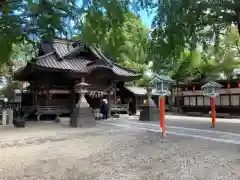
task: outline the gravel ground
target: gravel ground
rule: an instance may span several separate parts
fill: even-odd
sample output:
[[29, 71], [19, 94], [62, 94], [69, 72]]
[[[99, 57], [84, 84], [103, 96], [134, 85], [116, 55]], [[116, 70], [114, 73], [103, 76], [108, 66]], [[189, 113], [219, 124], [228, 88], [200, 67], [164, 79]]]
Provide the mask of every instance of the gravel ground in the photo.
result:
[[[171, 115], [167, 115], [166, 118], [166, 125], [169, 126], [173, 126], [189, 128], [201, 129], [205, 130], [209, 130], [236, 133], [240, 134], [240, 119], [230, 119], [224, 118], [226, 119], [220, 118], [216, 118], [216, 126], [213, 130], [213, 128], [211, 128], [211, 118], [209, 117], [203, 117], [185, 116]], [[138, 121], [138, 118], [140, 117], [126, 117], [128, 116], [122, 118], [127, 119], [134, 121]], [[159, 124], [159, 120], [155, 120], [153, 121], [145, 122], [148, 123]]]
[[[165, 138], [160, 138], [159, 133], [125, 129], [112, 126], [98, 125], [97, 127], [86, 129], [78, 129], [70, 130], [56, 126], [52, 133], [50, 128], [45, 128], [44, 137], [40, 132], [38, 136], [33, 134], [26, 139], [18, 140], [24, 136], [19, 136], [19, 131], [11, 135], [16, 138], [9, 139], [5, 132], [6, 141], [1, 135], [0, 150], [0, 180], [8, 180], [15, 179], [24, 180], [37, 179], [42, 180], [49, 179], [53, 180], [57, 179], [72, 180], [137, 180], [183, 180], [202, 179], [207, 180], [220, 179], [233, 180], [240, 179], [240, 146], [230, 144], [218, 143], [210, 141], [169, 135]], [[33, 132], [34, 128], [30, 130], [26, 128], [26, 133]], [[57, 132], [57, 136], [52, 136], [53, 132]]]
[[207, 118], [210, 120], [208, 122], [204, 121], [194, 120], [194, 118], [193, 116], [193, 120], [184, 120], [184, 118], [174, 119], [166, 119], [166, 125], [171, 126], [175, 126], [189, 128], [201, 129], [208, 130], [212, 130], [227, 132], [236, 133], [240, 134], [240, 120], [239, 118], [239, 123], [235, 123], [227, 122], [227, 119], [226, 122], [218, 122], [218, 119], [216, 119], [216, 127], [214, 128], [215, 129], [211, 128], [211, 118]]

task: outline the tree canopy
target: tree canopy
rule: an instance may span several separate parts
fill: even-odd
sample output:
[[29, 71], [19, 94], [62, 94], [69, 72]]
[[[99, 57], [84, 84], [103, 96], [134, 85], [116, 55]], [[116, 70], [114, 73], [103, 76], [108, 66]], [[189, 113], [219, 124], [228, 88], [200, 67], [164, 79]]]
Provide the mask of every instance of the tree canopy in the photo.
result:
[[[77, 33], [82, 35], [77, 37], [83, 39], [90, 44], [97, 44], [107, 55], [126, 67], [130, 67], [140, 71], [146, 69], [149, 61], [153, 61], [153, 70], [157, 71], [162, 68], [173, 71], [171, 72], [176, 75], [186, 69], [185, 63], [193, 67], [197, 64], [201, 64], [201, 72], [210, 67], [209, 63], [215, 67], [214, 63], [224, 65], [223, 62], [227, 62], [239, 55], [240, 50], [239, 46], [240, 20], [240, 0], [162, 0], [158, 1], [146, 0], [85, 0], [83, 1], [75, 0], [3, 0], [0, 3], [0, 64], [3, 64], [11, 59], [13, 53], [12, 49], [26, 42], [32, 42], [33, 45], [42, 38], [50, 38], [54, 36], [62, 36], [70, 38]], [[141, 21], [135, 14], [142, 9], [150, 9], [154, 7], [157, 8], [150, 40], [148, 37], [148, 29], [142, 26]], [[193, 75], [197, 73], [189, 67], [184, 75]], [[228, 37], [224, 36], [227, 32], [231, 32]], [[214, 54], [215, 59], [211, 59], [211, 53]], [[237, 28], [231, 33], [234, 25]], [[193, 58], [197, 62], [191, 62]], [[223, 53], [223, 49], [228, 51]], [[198, 49], [202, 49], [199, 53]]]
[[240, 56], [239, 50], [240, 42], [239, 44], [240, 38], [236, 28], [232, 28], [228, 33], [221, 38], [219, 44], [217, 48], [213, 45], [208, 45], [208, 47], [203, 50], [200, 49], [192, 51], [186, 50], [182, 52], [180, 58], [176, 60], [176, 67], [171, 72], [172, 77], [178, 81], [195, 80], [200, 80], [206, 78], [206, 77], [216, 79], [223, 78], [228, 79], [232, 79], [232, 73], [234, 68], [240, 67]]
[[[110, 24], [109, 19], [104, 13], [99, 14], [95, 12], [90, 13], [85, 16], [84, 22], [79, 35], [75, 38], [82, 40], [90, 45], [98, 46], [104, 53], [107, 56], [114, 61], [125, 67], [132, 69], [138, 72], [143, 74], [148, 69], [149, 57], [148, 51], [149, 45], [149, 37], [148, 39], [149, 30], [142, 23], [141, 19], [133, 13], [128, 11], [124, 13], [124, 18], [121, 26], [115, 27], [107, 26]], [[96, 22], [95, 16], [102, 20]], [[145, 80], [141, 80], [139, 83], [144, 84]]]
[[85, 0], [83, 1], [75, 0], [2, 0], [0, 2], [0, 52], [1, 56], [0, 63], [6, 62], [9, 58], [12, 50], [12, 45], [20, 43], [23, 41], [31, 41], [33, 44], [41, 38], [50, 38], [56, 35], [63, 35], [69, 38], [69, 34], [73, 34], [77, 28], [81, 27], [83, 18], [85, 15], [90, 16], [95, 13], [95, 22], [101, 21], [101, 16], [96, 16], [99, 14], [104, 14], [108, 19], [108, 27], [112, 28], [121, 26], [124, 19], [124, 13], [131, 7], [137, 11], [140, 6], [147, 5], [139, 2], [146, 0], [137, 1], [121, 0]]
[[171, 62], [180, 57], [185, 48], [192, 50], [195, 50], [199, 46], [207, 47], [208, 44], [214, 42], [217, 47], [220, 40], [221, 35], [228, 31], [229, 31], [230, 27], [235, 25], [238, 29], [239, 34], [240, 32], [240, 0], [170, 0], [166, 1], [162, 0], [163, 1], [158, 1], [157, 9], [157, 13], [154, 20], [153, 25], [154, 29], [152, 33], [152, 38], [154, 41], [153, 49], [159, 53], [159, 59], [166, 59]]

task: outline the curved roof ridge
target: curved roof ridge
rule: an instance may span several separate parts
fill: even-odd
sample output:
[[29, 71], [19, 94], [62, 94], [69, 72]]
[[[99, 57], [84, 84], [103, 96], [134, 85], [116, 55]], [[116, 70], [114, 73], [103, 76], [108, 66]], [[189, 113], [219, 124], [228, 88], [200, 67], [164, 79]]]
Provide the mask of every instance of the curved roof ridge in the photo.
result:
[[55, 51], [51, 51], [53, 52], [50, 52], [46, 54], [36, 57], [36, 59], [42, 59], [54, 54], [55, 54]]
[[69, 56], [75, 52], [81, 49], [83, 47], [80, 46], [78, 46], [74, 48], [64, 55], [60, 57], [63, 58], [68, 58], [68, 56]]
[[95, 49], [100, 56], [102, 60], [104, 60], [108, 65], [112, 66], [113, 65], [111, 60], [104, 55], [100, 50], [99, 48], [95, 48]]

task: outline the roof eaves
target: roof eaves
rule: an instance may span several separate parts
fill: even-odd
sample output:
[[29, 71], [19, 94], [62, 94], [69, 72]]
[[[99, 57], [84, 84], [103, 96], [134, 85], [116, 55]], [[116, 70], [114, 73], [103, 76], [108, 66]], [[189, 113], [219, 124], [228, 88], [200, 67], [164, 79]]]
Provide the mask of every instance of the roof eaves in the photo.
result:
[[133, 70], [123, 67], [112, 61], [111, 61], [113, 65], [114, 65], [127, 71], [137, 75], [141, 75], [140, 74]]

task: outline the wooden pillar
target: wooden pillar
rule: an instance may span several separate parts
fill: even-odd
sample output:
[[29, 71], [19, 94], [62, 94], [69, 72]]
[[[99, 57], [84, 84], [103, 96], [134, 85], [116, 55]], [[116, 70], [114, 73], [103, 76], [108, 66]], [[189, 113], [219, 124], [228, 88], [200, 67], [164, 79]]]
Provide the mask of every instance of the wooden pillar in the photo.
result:
[[117, 89], [116, 84], [118, 82], [113, 82], [113, 88], [114, 102], [115, 106], [117, 101], [116, 93]]
[[108, 113], [108, 117], [112, 116], [111, 115], [111, 92], [109, 89], [107, 92], [107, 99], [109, 111]]
[[109, 87], [107, 91], [107, 99], [109, 112], [107, 113], [109, 113], [108, 116], [109, 118], [111, 115], [111, 109], [112, 105], [111, 100], [111, 93], [114, 88], [113, 89], [114, 85], [115, 84], [110, 83]]
[[32, 104], [33, 106], [35, 102], [34, 91], [34, 85], [35, 83], [34, 82], [30, 82], [30, 88], [31, 86], [30, 92], [32, 95]]
[[39, 96], [40, 88], [39, 90], [40, 86], [39, 88], [39, 82], [37, 82], [36, 86], [35, 99], [35, 105], [39, 105]]
[[46, 105], [48, 106], [49, 105], [50, 95], [50, 87], [48, 85], [46, 88]]
[[70, 104], [68, 104], [72, 107], [70, 107], [71, 109], [71, 113], [73, 113], [75, 107], [76, 101], [76, 97], [75, 86], [75, 82], [74, 80], [71, 84], [70, 89], [70, 94], [71, 92], [70, 97]]

